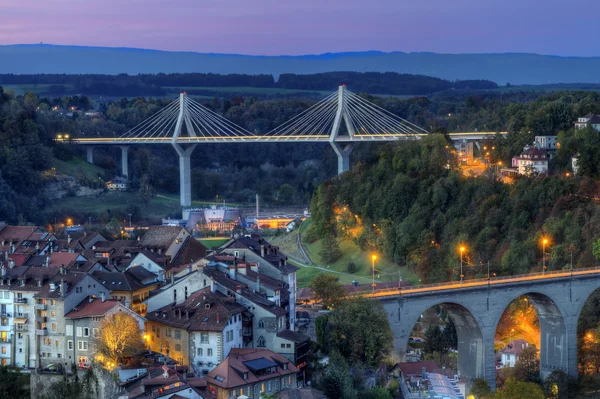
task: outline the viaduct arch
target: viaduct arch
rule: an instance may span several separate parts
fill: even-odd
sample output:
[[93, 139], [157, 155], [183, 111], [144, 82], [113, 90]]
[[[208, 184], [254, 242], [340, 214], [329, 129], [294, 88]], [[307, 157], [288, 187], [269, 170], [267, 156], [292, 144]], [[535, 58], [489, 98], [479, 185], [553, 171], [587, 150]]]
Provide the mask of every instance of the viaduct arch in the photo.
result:
[[600, 269], [566, 272], [543, 275], [537, 274], [512, 278], [501, 278], [476, 282], [450, 283], [442, 286], [403, 288], [398, 295], [379, 297], [386, 311], [394, 337], [394, 348], [402, 357], [406, 352], [410, 334], [421, 314], [430, 308], [438, 305], [446, 309], [456, 327], [458, 340], [458, 368], [462, 376], [486, 379], [491, 387], [495, 388], [496, 375], [494, 345], [496, 329], [504, 310], [516, 299], [524, 295], [532, 303], [538, 315], [540, 327], [540, 374], [545, 379], [553, 370], [561, 370], [573, 377], [577, 377], [577, 325], [582, 308], [591, 294], [600, 287]]

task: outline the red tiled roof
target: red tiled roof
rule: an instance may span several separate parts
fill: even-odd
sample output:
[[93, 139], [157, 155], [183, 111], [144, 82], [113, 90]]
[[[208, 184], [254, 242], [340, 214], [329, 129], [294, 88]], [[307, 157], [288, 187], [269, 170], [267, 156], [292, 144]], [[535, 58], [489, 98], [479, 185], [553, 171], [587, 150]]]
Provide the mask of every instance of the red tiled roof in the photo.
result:
[[31, 256], [31, 254], [20, 254], [14, 253], [9, 256], [9, 259], [12, 259], [14, 262], [14, 266], [20, 266], [24, 265]]
[[90, 303], [90, 297], [86, 297], [83, 301], [78, 304], [75, 308], [65, 316], [65, 318], [72, 319], [76, 319], [88, 317], [96, 317], [104, 315], [115, 307], [119, 305], [119, 300], [108, 299], [103, 302], [100, 298], [92, 298], [92, 301]]
[[50, 259], [49, 266], [52, 267], [58, 267], [62, 265], [67, 266], [76, 259], [79, 255], [78, 253], [60, 252], [55, 252], [50, 255]]

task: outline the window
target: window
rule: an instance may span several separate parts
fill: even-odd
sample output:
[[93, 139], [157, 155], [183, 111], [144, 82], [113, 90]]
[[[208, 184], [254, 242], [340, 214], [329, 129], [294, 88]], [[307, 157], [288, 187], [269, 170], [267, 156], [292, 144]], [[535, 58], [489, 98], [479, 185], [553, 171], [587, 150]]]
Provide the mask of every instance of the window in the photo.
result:
[[76, 336], [78, 337], [82, 337], [82, 327], [76, 327]]
[[201, 335], [201, 343], [205, 343], [205, 344], [209, 343], [209, 338], [208, 333], [202, 332]]
[[177, 299], [177, 290], [174, 290], [173, 293], [173, 298], [175, 299], [173, 299], [176, 303]]
[[57, 330], [57, 325], [56, 323], [52, 323], [51, 326], [51, 330], [54, 332], [58, 331]]
[[89, 337], [90, 335], [90, 329], [86, 327], [84, 327], [83, 330], [83, 336], [85, 337]]
[[54, 318], [56, 317], [56, 315], [55, 311], [51, 311], [50, 314], [51, 312], [51, 317]]
[[4, 294], [4, 299], [9, 299], [10, 292], [9, 291], [5, 291]]
[[55, 347], [58, 348], [59, 346], [59, 341], [57, 340], [55, 340]]
[[175, 346], [175, 350], [177, 351], [181, 351], [181, 346], [180, 344], [176, 344]]
[[288, 348], [291, 348], [291, 344], [286, 344], [287, 349]]
[[66, 335], [68, 336], [72, 336], [73, 334], [73, 325], [66, 325]]
[[99, 336], [98, 331], [98, 329], [97, 328], [93, 328], [92, 330], [93, 334], [94, 337], [98, 337]]
[[183, 289], [185, 289], [184, 294], [184, 299], [187, 299], [188, 295], [188, 288], [187, 286]]
[[285, 348], [285, 344], [282, 343], [281, 346], [282, 349]]
[[8, 324], [8, 319], [4, 317], [2, 317], [1, 320], [1, 325], [3, 326], [7, 326]]
[[266, 346], [266, 342], [263, 336], [261, 336], [258, 338], [257, 345], [259, 347], [264, 347]]
[[213, 352], [212, 348], [208, 348], [207, 351], [207, 356], [213, 356]]
[[258, 328], [264, 329], [265, 328], [265, 324], [263, 320], [261, 318], [258, 323]]
[[272, 381], [268, 381], [267, 384], [267, 392], [271, 392], [271, 387], [272, 389], [271, 382]]
[[81, 364], [86, 364], [87, 362], [87, 356], [79, 356], [78, 359], [78, 363]]
[[17, 335], [18, 339], [23, 339], [23, 333], [19, 332]]
[[56, 300], [51, 300], [51, 306], [56, 306], [57, 302]]
[[51, 345], [52, 341], [50, 338], [44, 338], [43, 340], [43, 344], [46, 345]]
[[175, 330], [175, 337], [176, 339], [181, 340], [181, 330]]
[[83, 351], [87, 351], [88, 349], [88, 342], [86, 341], [78, 341], [78, 350]]
[[203, 356], [203, 350], [202, 348], [198, 348], [197, 351], [197, 356]]
[[8, 353], [7, 352], [7, 347], [5, 346], [4, 345], [1, 349], [1, 353], [4, 354]]

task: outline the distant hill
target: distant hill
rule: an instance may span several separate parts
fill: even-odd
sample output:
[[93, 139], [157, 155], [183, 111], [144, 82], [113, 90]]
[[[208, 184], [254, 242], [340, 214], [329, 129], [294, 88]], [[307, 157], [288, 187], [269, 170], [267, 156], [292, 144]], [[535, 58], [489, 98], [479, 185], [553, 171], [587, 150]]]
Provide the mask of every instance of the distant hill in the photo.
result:
[[501, 84], [596, 83], [600, 82], [600, 57], [565, 57], [515, 53], [497, 54], [442, 54], [432, 53], [374, 52], [330, 53], [318, 55], [292, 56], [259, 56], [171, 52], [152, 50], [119, 48], [63, 46], [39, 44], [35, 45], [10, 45], [0, 46], [0, 73], [32, 74], [37, 73], [97, 74], [182, 73], [194, 72], [228, 74], [238, 73], [249, 74], [271, 74], [277, 76], [286, 73], [308, 74], [335, 71], [348, 71], [393, 72], [424, 75], [451, 80], [462, 80], [485, 79]]

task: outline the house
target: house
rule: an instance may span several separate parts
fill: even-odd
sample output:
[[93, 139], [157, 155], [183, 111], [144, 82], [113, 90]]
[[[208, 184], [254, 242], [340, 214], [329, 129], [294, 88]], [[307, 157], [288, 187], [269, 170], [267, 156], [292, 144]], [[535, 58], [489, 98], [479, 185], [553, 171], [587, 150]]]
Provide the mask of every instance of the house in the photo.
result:
[[14, 253], [17, 248], [34, 233], [41, 233], [43, 232], [41, 228], [37, 226], [10, 226], [3, 222], [0, 222], [0, 252]]
[[141, 267], [156, 275], [159, 281], [164, 282], [167, 269], [165, 265], [166, 258], [150, 251], [151, 250], [143, 250], [134, 256], [126, 270], [133, 267]]
[[288, 286], [289, 298], [285, 307], [288, 312], [288, 328], [294, 331], [295, 327], [296, 286], [296, 272], [298, 268], [292, 265], [287, 262], [287, 257], [280, 252], [277, 246], [272, 245], [263, 238], [257, 235], [245, 235], [245, 236], [232, 239], [220, 247], [221, 251], [242, 259], [247, 262], [259, 263], [261, 274], [271, 277], [272, 279], [284, 281]]
[[575, 129], [583, 129], [589, 126], [590, 126], [597, 131], [600, 131], [600, 115], [595, 115], [590, 113], [582, 117], [579, 117], [577, 121], [574, 123]]
[[453, 143], [456, 151], [459, 164], [468, 165], [472, 165], [474, 157], [474, 144], [465, 140]]
[[146, 315], [146, 306], [144, 302], [150, 295], [150, 292], [158, 288], [160, 282], [155, 274], [140, 266], [128, 268], [125, 272], [112, 271], [114, 272], [102, 271], [94, 271], [92, 274], [109, 292], [110, 299], [120, 300], [126, 307], [141, 315]]
[[266, 349], [232, 349], [228, 357], [206, 376], [209, 392], [215, 395], [217, 399], [227, 399], [244, 395], [252, 399], [258, 399], [264, 394], [272, 395], [289, 388], [296, 388], [296, 374], [299, 370], [283, 356]]
[[144, 331], [144, 318], [126, 307], [120, 302], [114, 299], [106, 299], [105, 294], [101, 293], [100, 297], [89, 296], [85, 298], [70, 311], [65, 316], [65, 328], [64, 339], [66, 340], [65, 353], [65, 359], [69, 359], [69, 362], [76, 364], [80, 367], [86, 367], [90, 365], [93, 354], [93, 341], [98, 335], [98, 328], [101, 321], [104, 317], [120, 312], [124, 312], [132, 317], [137, 321], [141, 331]]
[[543, 174], [548, 174], [548, 157], [546, 152], [534, 146], [527, 146], [519, 157], [513, 158], [513, 166], [516, 166], [519, 174], [527, 176]]
[[528, 342], [522, 339], [517, 340], [512, 340], [509, 345], [500, 350], [501, 355], [500, 362], [503, 367], [514, 367], [522, 351], [529, 346]]
[[242, 334], [242, 314], [246, 309], [241, 305], [219, 292], [212, 292], [208, 287], [191, 294], [181, 305], [174, 303], [147, 313], [147, 320], [146, 330], [150, 337], [149, 343], [153, 351], [163, 353], [184, 365], [192, 367], [198, 374], [206, 374], [215, 367], [228, 355], [232, 348], [239, 348], [243, 347]]
[[213, 399], [213, 396], [207, 392], [207, 383], [205, 379], [200, 377], [187, 377], [187, 368], [181, 367], [169, 367], [164, 365], [159, 367], [154, 367], [148, 370], [141, 369], [142, 374], [134, 374], [134, 377], [121, 384], [123, 391], [114, 397], [118, 399], [145, 399], [149, 398], [158, 399]]
[[535, 136], [534, 143], [535, 146], [540, 149], [548, 151], [556, 151], [560, 146], [558, 142], [557, 144], [557, 136]]
[[108, 190], [113, 191], [126, 191], [128, 187], [128, 182], [127, 178], [119, 176], [118, 176], [105, 183]]
[[298, 373], [297, 378], [299, 383], [304, 380], [304, 373], [308, 367], [308, 363], [311, 351], [311, 347], [310, 338], [306, 335], [299, 332], [288, 330], [282, 330], [277, 333], [274, 342], [274, 350], [275, 352], [284, 356], [294, 364], [298, 369]]

